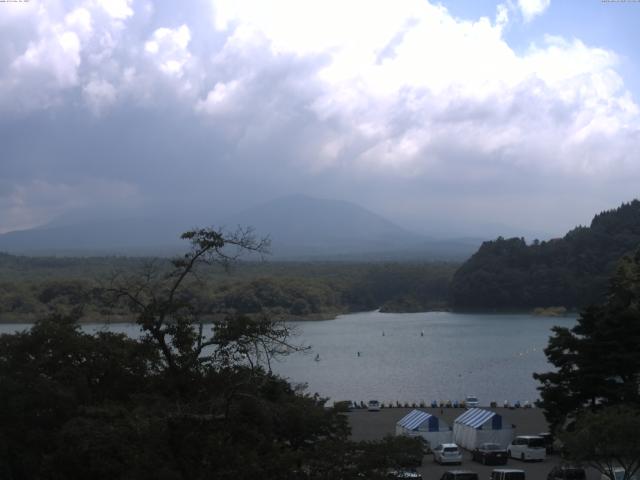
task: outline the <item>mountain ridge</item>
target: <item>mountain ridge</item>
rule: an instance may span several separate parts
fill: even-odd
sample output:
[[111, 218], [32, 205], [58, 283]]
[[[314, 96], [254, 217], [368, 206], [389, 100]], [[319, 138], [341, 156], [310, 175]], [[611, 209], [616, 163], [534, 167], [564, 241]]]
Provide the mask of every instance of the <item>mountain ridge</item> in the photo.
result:
[[[237, 225], [251, 226], [258, 236], [271, 236], [273, 259], [329, 259], [346, 260], [355, 258], [364, 261], [380, 258], [388, 260], [417, 258], [422, 259], [460, 260], [470, 256], [480, 242], [471, 240], [434, 240], [401, 227], [389, 220], [354, 203], [342, 200], [314, 198], [306, 195], [298, 194], [274, 199], [227, 217], [216, 224], [225, 225], [232, 231]], [[62, 225], [54, 225], [0, 234], [0, 251], [23, 254], [74, 255], [132, 254], [171, 255], [181, 252], [186, 246], [178, 237], [182, 232], [194, 227], [196, 222], [187, 225], [187, 220], [150, 218], [131, 218], [103, 221], [97, 219]]]

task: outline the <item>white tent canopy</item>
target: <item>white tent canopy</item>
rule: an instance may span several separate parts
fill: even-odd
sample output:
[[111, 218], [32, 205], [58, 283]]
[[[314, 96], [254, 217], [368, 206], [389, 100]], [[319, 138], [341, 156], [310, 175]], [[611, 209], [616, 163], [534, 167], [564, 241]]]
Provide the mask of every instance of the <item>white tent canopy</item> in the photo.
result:
[[426, 412], [418, 410], [413, 410], [397, 422], [396, 427], [396, 435], [414, 436], [419, 436], [426, 440], [433, 447], [443, 443], [450, 443], [452, 440], [452, 432], [450, 427], [437, 417]]
[[481, 444], [487, 442], [496, 443], [506, 448], [511, 441], [514, 435], [514, 428], [510, 425], [505, 425], [501, 415], [491, 411], [478, 408], [471, 408], [454, 420], [453, 433], [454, 441], [460, 446], [470, 450], [475, 448]]

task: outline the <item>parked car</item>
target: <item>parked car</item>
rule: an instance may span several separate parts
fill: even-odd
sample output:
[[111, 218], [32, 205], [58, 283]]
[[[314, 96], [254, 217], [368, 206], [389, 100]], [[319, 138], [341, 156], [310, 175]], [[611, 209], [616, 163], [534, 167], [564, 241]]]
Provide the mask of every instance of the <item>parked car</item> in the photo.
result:
[[484, 443], [472, 451], [472, 459], [486, 465], [503, 465], [507, 463], [508, 457], [507, 450], [496, 443]]
[[546, 457], [546, 449], [544, 440], [541, 436], [525, 435], [523, 436], [517, 436], [507, 448], [509, 457], [519, 459], [524, 461], [529, 460], [538, 460], [543, 461]]
[[490, 480], [525, 480], [525, 473], [523, 470], [515, 469], [494, 469], [491, 474]]
[[549, 455], [553, 453], [554, 451], [554, 437], [551, 433], [545, 432], [537, 434], [537, 435], [543, 438], [545, 445], [546, 450], [546, 454]]
[[447, 443], [445, 444], [441, 444], [433, 448], [434, 461], [441, 464], [450, 463], [462, 464], [462, 453], [458, 446], [454, 443]]
[[474, 408], [479, 406], [479, 401], [477, 396], [475, 395], [467, 395], [467, 396], [464, 402], [467, 408]]
[[[622, 480], [624, 476], [625, 472], [625, 469], [621, 467], [615, 467], [613, 470], [614, 476], [616, 480]], [[604, 474], [601, 475], [601, 480], [610, 480], [610, 478]], [[636, 474], [631, 477], [631, 480], [639, 480], [639, 476]]]
[[395, 479], [410, 480], [423, 480], [422, 475], [413, 469], [402, 469], [398, 470], [390, 470], [387, 474], [387, 478], [397, 480]]
[[568, 465], [560, 465], [553, 468], [549, 473], [546, 480], [586, 480], [586, 473], [584, 469], [580, 467]]
[[446, 472], [441, 476], [440, 480], [479, 480], [479, 477], [477, 473], [472, 471], [466, 470], [451, 470]]
[[367, 406], [368, 411], [380, 411], [380, 402], [376, 400], [369, 400]]

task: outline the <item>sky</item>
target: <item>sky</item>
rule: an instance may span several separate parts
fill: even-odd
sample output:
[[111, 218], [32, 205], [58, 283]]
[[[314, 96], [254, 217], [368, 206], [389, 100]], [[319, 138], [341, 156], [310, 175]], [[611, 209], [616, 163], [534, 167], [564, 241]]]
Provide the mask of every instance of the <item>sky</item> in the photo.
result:
[[154, 2], [147, 0], [31, 0], [0, 3], [0, 233], [72, 219], [157, 215], [198, 217], [204, 224], [276, 197], [295, 193], [353, 201], [414, 231], [437, 235], [473, 235], [520, 231], [544, 237], [558, 236], [579, 224], [587, 224], [595, 213], [637, 197], [640, 180], [640, 2], [595, 0], [433, 0], [195, 0], [188, 2]]

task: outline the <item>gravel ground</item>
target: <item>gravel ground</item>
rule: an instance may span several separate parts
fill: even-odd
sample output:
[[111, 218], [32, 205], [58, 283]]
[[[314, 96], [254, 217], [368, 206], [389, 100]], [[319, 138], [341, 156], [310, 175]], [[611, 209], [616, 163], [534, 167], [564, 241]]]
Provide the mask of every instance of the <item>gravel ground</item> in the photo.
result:
[[[546, 480], [547, 475], [554, 465], [561, 463], [561, 459], [556, 455], [552, 455], [542, 462], [526, 462], [510, 459], [505, 467], [484, 466], [471, 460], [471, 453], [465, 450], [462, 465], [448, 466], [442, 466], [434, 463], [432, 455], [424, 456], [422, 467], [417, 469], [423, 476], [424, 480], [439, 480], [442, 474], [447, 470], [460, 469], [470, 470], [478, 473], [480, 480], [488, 480], [493, 468], [517, 468], [525, 471], [527, 480]], [[395, 434], [395, 423], [413, 409], [401, 408], [387, 408], [377, 412], [369, 412], [365, 410], [355, 410], [348, 413], [353, 440], [376, 440], [390, 434]], [[497, 408], [492, 409], [503, 416], [503, 421], [514, 425], [516, 435], [533, 434], [548, 431], [548, 426], [541, 410], [537, 409], [513, 409]], [[450, 408], [438, 409], [425, 408], [420, 409], [438, 416], [450, 425], [465, 410]], [[594, 471], [587, 471], [587, 480], [599, 480], [599, 474]]]

